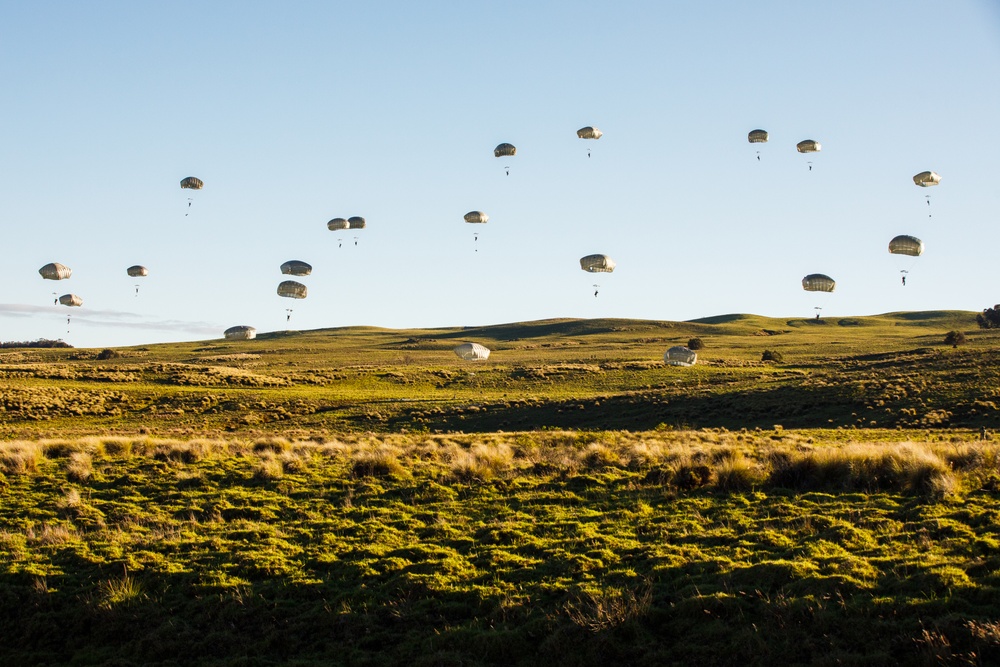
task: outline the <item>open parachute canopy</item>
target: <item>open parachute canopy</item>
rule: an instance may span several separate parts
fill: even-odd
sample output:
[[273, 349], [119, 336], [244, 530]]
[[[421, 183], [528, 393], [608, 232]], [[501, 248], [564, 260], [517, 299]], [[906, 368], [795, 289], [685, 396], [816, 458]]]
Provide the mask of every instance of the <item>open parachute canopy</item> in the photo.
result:
[[180, 181], [180, 187], [183, 189], [188, 189], [199, 190], [203, 188], [204, 184], [202, 180], [192, 176], [190, 176], [185, 178]]
[[684, 346], [673, 346], [666, 351], [664, 355], [664, 363], [668, 365], [681, 366], [691, 366], [695, 364], [697, 360], [697, 353]]
[[924, 243], [919, 239], [913, 236], [905, 235], [900, 235], [893, 238], [889, 243], [889, 252], [893, 254], [913, 256], [920, 256], [924, 250]]
[[749, 143], [766, 143], [768, 140], [768, 132], [764, 130], [760, 129], [755, 129], [748, 133], [748, 139]]
[[60, 304], [67, 306], [74, 307], [78, 307], [82, 306], [83, 302], [82, 298], [77, 295], [73, 294], [67, 294], [60, 296], [58, 300]]
[[609, 273], [613, 272], [616, 266], [616, 262], [606, 255], [600, 254], [593, 254], [580, 258], [581, 268], [585, 271], [593, 273]]
[[801, 153], [807, 153], [820, 152], [822, 147], [820, 143], [814, 140], [809, 139], [799, 142], [796, 146], [797, 151]]
[[348, 219], [348, 229], [364, 229], [366, 226], [366, 221], [364, 217], [358, 216], [353, 216]]
[[312, 271], [312, 266], [304, 261], [296, 260], [290, 260], [280, 265], [281, 273], [286, 275], [303, 276], [310, 275]]
[[133, 277], [144, 277], [148, 276], [148, 270], [146, 267], [139, 265], [133, 265], [126, 269], [128, 276]]
[[455, 354], [463, 360], [471, 361], [488, 359], [491, 351], [484, 346], [476, 343], [464, 343], [454, 348]]
[[69, 279], [73, 271], [68, 267], [59, 263], [49, 263], [39, 269], [39, 273], [44, 279], [55, 280]]
[[802, 279], [802, 286], [805, 291], [833, 292], [836, 284], [834, 280], [828, 276], [823, 274], [809, 274]]
[[929, 187], [938, 185], [942, 179], [936, 172], [930, 171], [924, 171], [913, 176], [913, 180], [915, 184], [921, 187]]
[[338, 217], [330, 220], [327, 224], [328, 230], [333, 231], [349, 229], [351, 225], [347, 219]]
[[501, 143], [495, 147], [494, 152], [495, 157], [499, 157], [512, 156], [516, 155], [517, 150], [515, 146], [509, 143]]
[[284, 297], [298, 299], [304, 299], [307, 295], [307, 287], [303, 284], [294, 281], [288, 280], [280, 283], [277, 289], [277, 295]]
[[245, 325], [238, 325], [226, 329], [224, 333], [225, 338], [230, 339], [252, 339], [256, 337], [256, 330], [254, 327]]
[[603, 136], [603, 132], [597, 128], [591, 126], [587, 126], [577, 130], [577, 137], [583, 139], [592, 139], [596, 140], [601, 138]]
[[470, 211], [464, 215], [464, 222], [469, 223], [480, 224], [488, 222], [489, 216], [485, 213], [481, 211]]

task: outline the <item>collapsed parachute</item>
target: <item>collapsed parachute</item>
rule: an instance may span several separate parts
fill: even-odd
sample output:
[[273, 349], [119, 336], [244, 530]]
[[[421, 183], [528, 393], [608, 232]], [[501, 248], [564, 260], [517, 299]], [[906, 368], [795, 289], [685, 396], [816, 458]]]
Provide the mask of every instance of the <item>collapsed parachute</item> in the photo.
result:
[[823, 274], [811, 274], [806, 276], [802, 280], [802, 286], [805, 291], [833, 292], [836, 284], [834, 280], [828, 276]]
[[582, 270], [593, 273], [609, 273], [613, 272], [616, 266], [616, 262], [606, 255], [600, 254], [593, 254], [581, 258], [580, 262]]
[[240, 325], [231, 327], [225, 330], [224, 335], [226, 339], [252, 339], [256, 337], [256, 330], [254, 327], [245, 325]]
[[68, 267], [59, 263], [49, 263], [39, 269], [39, 273], [44, 279], [55, 280], [61, 280], [71, 278], [72, 270]]
[[464, 360], [470, 361], [481, 360], [486, 360], [490, 355], [490, 350], [484, 346], [476, 343], [465, 343], [454, 348], [455, 354]]
[[307, 295], [307, 287], [303, 284], [297, 282], [295, 281], [287, 280], [280, 283], [277, 289], [277, 295], [284, 297], [298, 299], [304, 299]]
[[684, 346], [675, 346], [668, 349], [664, 355], [664, 363], [668, 365], [681, 366], [688, 367], [696, 364], [697, 358], [697, 353]]
[[303, 276], [310, 275], [312, 271], [312, 266], [304, 261], [296, 260], [290, 260], [280, 265], [281, 273], [286, 275]]

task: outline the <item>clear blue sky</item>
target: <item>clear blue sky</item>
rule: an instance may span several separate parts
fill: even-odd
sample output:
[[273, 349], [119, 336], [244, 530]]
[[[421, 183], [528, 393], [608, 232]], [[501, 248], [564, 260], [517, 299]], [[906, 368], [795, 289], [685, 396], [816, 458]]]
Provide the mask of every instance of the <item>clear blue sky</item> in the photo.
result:
[[[403, 2], [6, 3], [0, 11], [0, 67], [2, 82], [0, 340], [56, 339], [96, 347], [220, 337], [226, 327], [245, 323], [264, 331], [285, 329], [285, 308], [293, 308], [292, 329], [361, 325], [423, 327], [485, 324], [556, 317], [627, 317], [680, 320], [740, 311], [778, 317], [810, 316], [818, 304], [831, 316], [932, 309], [979, 310], [1000, 301], [996, 248], [1000, 248], [1000, 4], [992, 0], [789, 2], [746, 3], [640, 2]], [[308, 299], [295, 301], [276, 296], [280, 264], [291, 258], [312, 263]], [[901, 264], [886, 248], [896, 234], [915, 234], [927, 243], [924, 256]], [[596, 276], [580, 271], [578, 259], [603, 252], [618, 262], [614, 274]], [[834, 294], [806, 294], [800, 278], [818, 271], [838, 280]], [[329, 218], [364, 215], [369, 227], [357, 234], [329, 232]], [[54, 260], [74, 269], [68, 281], [43, 281], [36, 270]], [[205, 180], [190, 209], [178, 181], [191, 174]], [[922, 190], [910, 179], [924, 169], [942, 174], [941, 186]], [[52, 292], [80, 294], [83, 308], [52, 306]], [[807, 137], [822, 142], [821, 154], [799, 155], [794, 145]], [[518, 146], [517, 157], [495, 159], [491, 149], [505, 140]], [[606, 133], [599, 141], [580, 141], [574, 131], [589, 124]], [[475, 208], [491, 215], [488, 225], [468, 225], [461, 218]], [[759, 127], [771, 133], [763, 147], [747, 144], [746, 132]], [[137, 282], [124, 273], [131, 264], [145, 264], [151, 275]], [[897, 271], [911, 269], [905, 289]]]

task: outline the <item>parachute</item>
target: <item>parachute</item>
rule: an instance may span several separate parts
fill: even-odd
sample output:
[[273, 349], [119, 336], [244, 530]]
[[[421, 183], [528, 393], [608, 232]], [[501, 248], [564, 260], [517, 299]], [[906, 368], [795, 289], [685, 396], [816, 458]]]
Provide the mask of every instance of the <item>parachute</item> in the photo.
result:
[[464, 360], [469, 361], [484, 360], [488, 359], [491, 351], [486, 347], [476, 343], [465, 343], [454, 348], [455, 354]]
[[697, 353], [684, 346], [673, 346], [664, 353], [664, 363], [668, 365], [688, 367], [696, 364], [697, 358]]
[[577, 130], [577, 136], [582, 139], [592, 139], [596, 140], [601, 138], [603, 136], [603, 132], [596, 128], [591, 126], [587, 126]]
[[940, 175], [932, 171], [925, 171], [913, 176], [913, 180], [916, 185], [922, 187], [929, 187], [938, 185], [940, 183], [941, 179]]
[[298, 299], [304, 299], [307, 295], [307, 287], [304, 285], [295, 281], [287, 280], [280, 283], [277, 289], [277, 295], [284, 297]]
[[616, 264], [612, 259], [605, 255], [601, 254], [594, 254], [580, 258], [581, 270], [593, 273], [610, 273], [614, 271]]
[[343, 218], [338, 218], [331, 219], [327, 224], [328, 230], [333, 231], [344, 230], [350, 228], [350, 224], [348, 220]]
[[515, 146], [509, 143], [501, 143], [495, 147], [494, 152], [495, 157], [515, 156], [517, 150]]
[[913, 256], [914, 257], [920, 256], [924, 250], [924, 243], [919, 239], [915, 237], [907, 235], [900, 235], [893, 238], [889, 243], [889, 252], [893, 254]]
[[185, 178], [180, 181], [180, 187], [184, 189], [201, 190], [204, 186], [203, 181], [195, 177], [189, 177], [191, 176]]
[[226, 339], [252, 339], [256, 337], [256, 330], [254, 327], [245, 325], [240, 325], [231, 327], [225, 330], [224, 335]]
[[802, 286], [805, 291], [833, 292], [836, 284], [834, 280], [828, 276], [823, 274], [811, 274], [806, 276], [802, 280]]
[[280, 265], [281, 273], [286, 275], [303, 276], [310, 275], [312, 270], [312, 266], [304, 261], [296, 260], [290, 260]]
[[366, 226], [366, 222], [365, 218], [358, 216], [353, 216], [348, 219], [348, 229], [364, 229]]
[[805, 140], [798, 143], [796, 146], [797, 151], [801, 153], [807, 153], [820, 152], [822, 147], [820, 143], [814, 140]]
[[127, 268], [127, 275], [131, 277], [144, 277], [148, 276], [148, 270], [146, 267], [139, 265], [134, 265]]
[[60, 304], [71, 307], [78, 307], [82, 306], [83, 302], [82, 298], [77, 295], [73, 294], [66, 294], [61, 296], [60, 296], [58, 300]]
[[749, 143], [766, 143], [768, 140], [768, 132], [764, 130], [760, 129], [756, 129], [748, 133], [748, 139]]
[[44, 279], [55, 280], [69, 279], [73, 271], [68, 267], [59, 263], [49, 263], [39, 269], [39, 273]]
[[471, 211], [464, 215], [464, 221], [467, 223], [488, 223], [489, 217], [486, 213], [479, 211]]

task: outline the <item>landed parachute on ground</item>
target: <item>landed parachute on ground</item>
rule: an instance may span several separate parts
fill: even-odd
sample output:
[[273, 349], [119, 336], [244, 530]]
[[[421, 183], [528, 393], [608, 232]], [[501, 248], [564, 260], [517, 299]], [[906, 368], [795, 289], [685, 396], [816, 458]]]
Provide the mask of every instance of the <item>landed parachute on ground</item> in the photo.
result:
[[907, 235], [900, 235], [893, 238], [889, 243], [889, 252], [893, 254], [913, 256], [914, 257], [920, 256], [924, 250], [924, 243], [919, 239], [915, 237]]
[[668, 349], [664, 354], [664, 363], [668, 365], [681, 366], [685, 367], [695, 365], [697, 358], [697, 353], [684, 346], [675, 346]]
[[338, 217], [330, 220], [327, 224], [328, 230], [332, 231], [345, 230], [350, 228], [350, 224], [347, 219]]
[[577, 137], [583, 139], [591, 139], [595, 140], [600, 139], [603, 135], [602, 131], [592, 126], [587, 126], [577, 130]]
[[491, 351], [484, 346], [476, 343], [465, 343], [458, 346], [453, 350], [457, 356], [464, 360], [470, 361], [483, 360], [488, 359]]
[[822, 148], [821, 144], [814, 140], [809, 139], [799, 142], [796, 146], [797, 151], [801, 153], [809, 153], [820, 152]]
[[304, 261], [296, 260], [290, 260], [280, 265], [281, 273], [286, 275], [303, 276], [310, 275], [312, 271], [312, 266]]
[[50, 263], [45, 265], [38, 270], [39, 274], [45, 279], [54, 280], [61, 280], [71, 278], [72, 270], [68, 267], [59, 263]]
[[580, 258], [581, 268], [585, 271], [593, 273], [609, 273], [613, 272], [616, 266], [616, 262], [606, 255], [600, 254], [594, 254]]
[[148, 270], [146, 267], [139, 265], [133, 265], [126, 269], [128, 276], [133, 277], [144, 277], [148, 276]]
[[768, 132], [764, 130], [760, 129], [755, 129], [748, 133], [748, 139], [749, 143], [766, 143], [768, 140]]
[[60, 304], [71, 307], [78, 307], [82, 306], [83, 302], [82, 298], [77, 295], [73, 294], [66, 294], [61, 296], [60, 296], [58, 300]]
[[254, 327], [245, 325], [238, 325], [226, 329], [224, 333], [225, 338], [230, 339], [252, 339], [256, 337], [256, 330]]
[[284, 297], [298, 299], [304, 299], [307, 295], [307, 287], [303, 284], [294, 281], [288, 280], [282, 282], [278, 285], [277, 292], [278, 295]]
[[924, 171], [913, 176], [913, 180], [916, 185], [922, 187], [929, 187], [938, 185], [942, 179], [936, 172], [930, 171]]
[[828, 276], [823, 274], [809, 274], [802, 279], [802, 286], [805, 291], [833, 292], [836, 284], [834, 280]]

